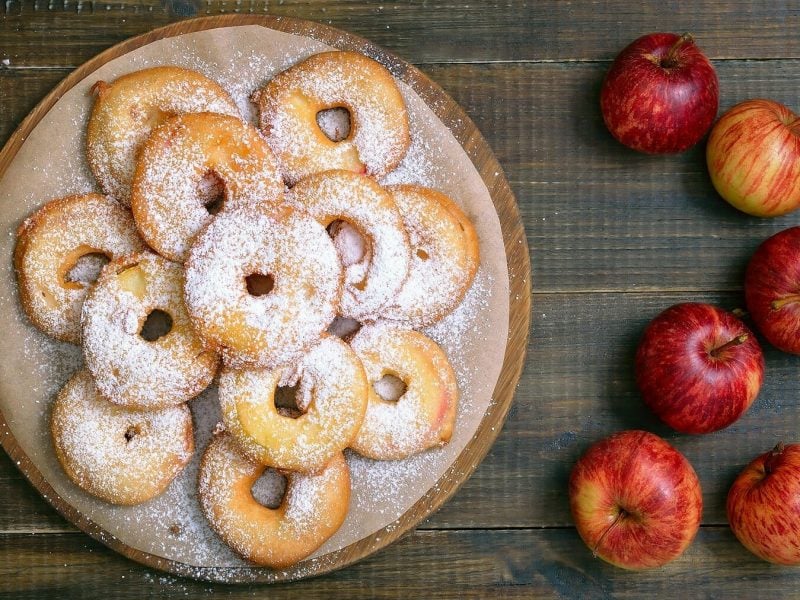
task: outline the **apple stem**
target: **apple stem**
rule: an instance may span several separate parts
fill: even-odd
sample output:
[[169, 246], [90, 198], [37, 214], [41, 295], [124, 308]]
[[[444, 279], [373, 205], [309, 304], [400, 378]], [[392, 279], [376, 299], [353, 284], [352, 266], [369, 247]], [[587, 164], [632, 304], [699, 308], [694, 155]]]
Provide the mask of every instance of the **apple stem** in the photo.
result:
[[746, 333], [739, 335], [718, 347], [711, 350], [709, 353], [711, 357], [716, 358], [725, 350], [730, 347], [744, 343], [750, 336]]
[[601, 535], [597, 541], [592, 551], [593, 557], [597, 559], [598, 555], [597, 553], [600, 545], [606, 536], [619, 522], [622, 518], [626, 517], [628, 513], [624, 509], [620, 508], [618, 513], [614, 519], [614, 520], [608, 527]]
[[769, 454], [765, 461], [764, 466], [765, 473], [768, 474], [772, 473], [775, 465], [774, 464], [778, 457], [783, 453], [785, 449], [785, 445], [783, 442], [779, 442], [775, 447]]
[[678, 66], [678, 62], [676, 58], [676, 53], [680, 47], [687, 43], [693, 43], [693, 36], [689, 33], [685, 33], [677, 39], [668, 51], [664, 58], [660, 61], [660, 65], [664, 68], [672, 68]]
[[770, 306], [772, 310], [777, 310], [781, 309], [784, 305], [796, 302], [800, 302], [800, 295], [794, 294], [796, 295], [790, 295], [780, 299], [772, 301]]

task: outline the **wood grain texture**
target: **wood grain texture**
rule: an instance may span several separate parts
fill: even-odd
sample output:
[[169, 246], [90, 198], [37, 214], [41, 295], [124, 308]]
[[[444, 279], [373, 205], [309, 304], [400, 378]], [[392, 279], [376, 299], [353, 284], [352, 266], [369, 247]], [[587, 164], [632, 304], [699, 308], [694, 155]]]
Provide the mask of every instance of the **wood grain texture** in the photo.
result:
[[314, 579], [264, 588], [251, 586], [221, 587], [157, 574], [109, 552], [88, 537], [77, 535], [24, 536], [0, 535], [0, 596], [22, 600], [95, 597], [94, 593], [103, 591], [103, 597], [173, 599], [221, 594], [230, 599], [261, 597], [276, 599], [301, 598], [305, 600], [407, 598], [453, 599], [520, 598], [558, 598], [580, 600], [659, 598], [668, 596], [712, 599], [756, 597], [736, 594], [736, 590], [758, 590], [760, 598], [796, 598], [796, 575], [792, 569], [767, 566], [738, 545], [727, 528], [702, 528], [693, 544], [682, 557], [658, 571], [632, 574], [593, 558], [573, 529], [414, 532], [392, 547], [348, 569]]
[[189, 20], [169, 25], [118, 44], [83, 64], [63, 80], [29, 113], [10, 137], [0, 153], [0, 177], [14, 158], [27, 137], [63, 94], [107, 62], [157, 40], [188, 33], [229, 26], [256, 25], [316, 39], [339, 49], [361, 52], [384, 64], [399, 79], [416, 91], [459, 142], [485, 184], [498, 216], [507, 261], [509, 281], [509, 317], [507, 342], [500, 372], [489, 404], [474, 435], [432, 487], [391, 524], [345, 547], [321, 557], [278, 570], [261, 567], [226, 568], [196, 567], [150, 554], [129, 546], [109, 533], [58, 495], [22, 449], [0, 413], [0, 443], [24, 475], [64, 517], [83, 531], [127, 557], [160, 570], [204, 580], [231, 582], [271, 582], [296, 580], [342, 568], [390, 544], [442, 505], [474, 471], [501, 430], [523, 367], [529, 331], [531, 298], [530, 260], [520, 213], [503, 171], [485, 140], [470, 119], [438, 85], [408, 63], [366, 40], [352, 34], [317, 23], [297, 19], [246, 15], [224, 15]]
[[[634, 38], [654, 30], [683, 32], [690, 29], [711, 58], [800, 58], [800, 49], [796, 34], [800, 24], [800, 7], [795, 3], [730, 3], [705, 1], [689, 10], [679, 4], [650, 1], [635, 3], [601, 0], [576, 2], [523, 0], [476, 2], [463, 1], [385, 2], [307, 0], [303, 2], [240, 0], [89, 1], [83, 0], [8, 0], [0, 10], [7, 23], [0, 52], [15, 65], [76, 67], [112, 44], [184, 17], [229, 14], [270, 14], [315, 20], [359, 34], [403, 56], [411, 62], [578, 61], [609, 59]], [[40, 52], [43, 45], [51, 50]]]
[[[459, 102], [484, 134], [505, 169], [518, 200], [532, 253], [535, 288], [532, 337], [525, 370], [504, 430], [475, 474], [443, 508], [402, 541], [347, 569], [320, 578], [267, 589], [252, 586], [224, 587], [165, 576], [122, 558], [73, 529], [34, 491], [5, 456], [0, 462], [0, 596], [31, 599], [45, 596], [122, 598], [207, 596], [209, 591], [233, 597], [260, 595], [313, 598], [505, 597], [630, 598], [674, 596], [703, 598], [796, 597], [800, 576], [796, 570], [774, 567], [751, 557], [725, 528], [724, 497], [731, 480], [744, 464], [782, 438], [796, 441], [800, 423], [800, 361], [766, 346], [767, 370], [763, 390], [750, 411], [732, 428], [707, 436], [681, 436], [668, 431], [642, 406], [632, 379], [632, 356], [642, 327], [656, 312], [677, 301], [704, 299], [729, 308], [741, 305], [741, 276], [750, 253], [769, 233], [800, 223], [798, 215], [762, 221], [734, 212], [713, 193], [705, 171], [702, 147], [672, 158], [640, 156], [613, 142], [596, 111], [600, 83], [613, 55], [634, 38], [650, 30], [692, 31], [714, 61], [720, 77], [722, 109], [749, 97], [766, 95], [800, 109], [795, 83], [800, 73], [800, 40], [796, 35], [800, 7], [793, 3], [763, 3], [757, 6], [702, 0], [695, 3], [599, 1], [373, 3], [357, 1], [269, 2], [270, 11], [318, 19], [366, 36], [415, 63]], [[684, 557], [662, 570], [632, 575], [594, 560], [570, 526], [565, 494], [566, 477], [573, 462], [593, 441], [616, 430], [635, 427], [656, 431], [686, 453], [700, 475], [705, 500], [704, 527]], [[95, 2], [11, 3], [0, 23], [0, 56], [12, 64], [0, 68], [0, 140], [5, 139], [31, 108], [75, 66], [117, 41], [177, 18], [175, 13], [196, 3]], [[265, 2], [198, 2], [199, 12], [261, 11]]]

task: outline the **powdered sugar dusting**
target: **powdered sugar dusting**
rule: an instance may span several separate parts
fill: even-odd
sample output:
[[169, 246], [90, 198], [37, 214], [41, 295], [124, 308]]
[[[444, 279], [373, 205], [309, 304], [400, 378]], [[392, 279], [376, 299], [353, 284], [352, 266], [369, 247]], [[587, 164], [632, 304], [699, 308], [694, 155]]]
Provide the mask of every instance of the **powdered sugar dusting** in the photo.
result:
[[79, 273], [72, 284], [63, 277], [79, 257], [90, 252], [98, 252], [114, 258], [143, 250], [144, 246], [138, 236], [130, 213], [113, 201], [98, 194], [87, 194], [57, 199], [49, 202], [24, 221], [19, 230], [16, 261], [23, 300], [33, 322], [45, 332], [63, 340], [79, 344], [81, 309], [89, 287], [81, 278], [88, 275]]
[[256, 480], [251, 489], [252, 496], [258, 503], [268, 508], [275, 508], [279, 507], [285, 496], [287, 485], [287, 478], [275, 469], [271, 468], [267, 468], [261, 476]]
[[365, 239], [368, 249], [368, 258], [347, 266], [345, 272], [345, 286], [339, 311], [342, 316], [359, 319], [377, 314], [396, 294], [407, 277], [410, 260], [408, 241], [401, 216], [390, 196], [371, 179], [338, 169], [311, 176], [301, 181], [291, 190], [288, 201], [326, 224], [331, 218], [344, 220], [359, 230]]
[[367, 242], [355, 227], [344, 221], [338, 221], [327, 228], [333, 240], [343, 266], [349, 267], [370, 261], [368, 253], [369, 248]]
[[224, 191], [223, 210], [261, 202], [277, 202], [282, 199], [284, 186], [271, 151], [256, 129], [236, 118], [208, 113], [196, 113], [175, 117], [157, 129], [143, 146], [139, 166], [133, 184], [131, 199], [137, 225], [148, 244], [169, 259], [184, 262], [193, 237], [212, 219], [198, 190], [205, 175], [210, 172], [216, 175]]
[[331, 141], [338, 142], [347, 138], [350, 134], [351, 128], [349, 110], [342, 108], [334, 108], [321, 111], [317, 114], [316, 120], [320, 129]]
[[389, 188], [403, 218], [409, 237], [412, 258], [408, 277], [396, 298], [382, 313], [385, 317], [416, 327], [433, 324], [458, 305], [470, 284], [478, 266], [478, 241], [472, 225], [453, 201], [435, 190], [416, 186], [401, 185]]
[[30, 382], [29, 390], [36, 406], [36, 414], [43, 415], [49, 406], [49, 402], [69, 377], [83, 366], [83, 355], [80, 347], [72, 344], [60, 342], [30, 327], [28, 331], [21, 341], [21, 348], [23, 354], [32, 367], [29, 372], [18, 374]]
[[[248, 95], [282, 69], [326, 48], [317, 41], [254, 27], [237, 27], [200, 32], [162, 40], [102, 66], [90, 81], [80, 83], [61, 100], [57, 108], [46, 115], [0, 181], [0, 197], [7, 204], [6, 220], [19, 221], [45, 197], [91, 189], [93, 185], [83, 158], [81, 138], [54, 134], [50, 125], [62, 121], [59, 131], [83, 131], [91, 102], [87, 90], [97, 77], [109, 81], [131, 70], [170, 62], [200, 71], [223, 84], [244, 113], [249, 108]], [[9, 331], [25, 343], [25, 353], [11, 353], [2, 368], [0, 400], [31, 395], [31, 402], [2, 403], [2, 410], [17, 439], [61, 496], [123, 542], [150, 553], [201, 567], [185, 569], [187, 575], [223, 580], [265, 576], [263, 571], [236, 569], [247, 564], [232, 553], [206, 525], [196, 497], [196, 458], [160, 497], [141, 506], [110, 509], [106, 504], [75, 493], [65, 480], [50, 451], [36, 449], [42, 436], [27, 414], [40, 414], [50, 398], [38, 394], [57, 388], [80, 363], [79, 349], [47, 339], [24, 324], [14, 301], [5, 312], [13, 316]], [[435, 448], [401, 461], [374, 461], [347, 453], [353, 468], [353, 494], [351, 511], [343, 527], [310, 558], [290, 571], [276, 570], [274, 576], [302, 577], [325, 568], [330, 559], [325, 555], [387, 525], [390, 530], [398, 517], [435, 483], [473, 435], [494, 383], [493, 365], [478, 372], [476, 355], [501, 356], [506, 331], [494, 321], [465, 314], [463, 323], [452, 319], [460, 313], [460, 307], [434, 328], [453, 322], [469, 339], [450, 341], [444, 326], [438, 341], [442, 343], [458, 375], [462, 399], [454, 441], [442, 448]], [[465, 156], [452, 161], [459, 146], [409, 86], [400, 84], [411, 117], [413, 145], [400, 167], [386, 179], [387, 183], [414, 182], [445, 191], [482, 216], [478, 224], [482, 245], [501, 239], [494, 233], [490, 199]], [[489, 254], [485, 280], [479, 272], [472, 290], [479, 290], [479, 312], [485, 306], [501, 316], [506, 294], [487, 292], [503, 290], [505, 273], [501, 244], [499, 262]], [[196, 422], [197, 447], [203, 449], [220, 417], [212, 387], [190, 403]], [[27, 377], [27, 372], [38, 381], [26, 385], [24, 394], [6, 381]], [[63, 366], [50, 364], [51, 345]], [[8, 252], [14, 233], [0, 244]], [[7, 291], [0, 293], [0, 302], [15, 295]]]
[[[380, 185], [415, 184], [430, 187], [442, 186], [453, 174], [443, 168], [438, 159], [444, 150], [438, 137], [422, 135], [423, 128], [427, 123], [427, 118], [407, 98], [411, 135], [411, 143], [408, 150], [400, 163], [396, 168], [379, 179]], [[405, 87], [400, 87], [405, 97], [412, 93]]]
[[[349, 52], [328, 52], [312, 56], [278, 75], [259, 91], [258, 97], [260, 126], [281, 163], [284, 176], [291, 184], [307, 175], [333, 168], [342, 168], [358, 172], [364, 169], [368, 174], [379, 177], [391, 171], [401, 160], [409, 147], [409, 129], [407, 113], [402, 97], [390, 74], [378, 63], [361, 55]], [[332, 142], [320, 129], [316, 119], [319, 110], [346, 107], [350, 113], [351, 125], [350, 136], [341, 142]]]
[[136, 153], [154, 127], [170, 115], [206, 111], [238, 116], [238, 110], [228, 95], [214, 82], [197, 73], [174, 67], [159, 67], [136, 72], [118, 79], [110, 85], [104, 84], [100, 87], [87, 132], [87, 156], [93, 172], [105, 193], [129, 205], [130, 185], [134, 173]]
[[277, 47], [267, 54], [262, 47], [241, 49], [231, 48], [229, 62], [221, 68], [217, 61], [209, 61], [203, 56], [207, 48], [193, 40], [187, 41], [187, 47], [182, 56], [183, 65], [197, 71], [218, 82], [230, 95], [237, 105], [242, 116], [250, 123], [256, 123], [256, 115], [251, 97], [255, 89], [299, 61], [326, 48], [323, 44], [306, 37], [302, 42], [293, 46], [292, 51], [283, 51]]
[[391, 461], [378, 461], [364, 457], [352, 451], [346, 453], [353, 483], [353, 495], [351, 499], [351, 510], [353, 514], [377, 512], [383, 516], [386, 523], [400, 516], [395, 507], [409, 504], [416, 499], [415, 489], [420, 479], [431, 473], [437, 465], [440, 451], [436, 449], [413, 455], [403, 460]]
[[75, 265], [65, 276], [65, 281], [78, 283], [84, 287], [88, 287], [96, 281], [102, 269], [109, 261], [103, 254], [97, 253], [91, 253], [81, 257], [76, 261]]
[[287, 479], [287, 488], [283, 502], [278, 509], [268, 509], [258, 504], [247, 487], [243, 494], [240, 482], [252, 483], [263, 473], [264, 467], [245, 458], [238, 450], [230, 436], [223, 434], [212, 440], [205, 452], [199, 476], [198, 492], [203, 510], [211, 525], [221, 538], [239, 553], [259, 563], [277, 567], [291, 564], [310, 554], [338, 529], [345, 517], [349, 492], [349, 477], [346, 463], [341, 454], [320, 473], [313, 475], [290, 474]]
[[[240, 207], [221, 213], [196, 239], [187, 262], [185, 295], [187, 306], [198, 330], [212, 342], [222, 347], [224, 360], [230, 364], [273, 367], [294, 361], [332, 322], [341, 292], [342, 270], [333, 244], [323, 227], [308, 216], [288, 208], [270, 213], [268, 206]], [[245, 278], [254, 273], [273, 276], [275, 286], [269, 294], [254, 297], [247, 292]]]
[[[163, 407], [187, 401], [199, 393], [211, 382], [217, 367], [217, 355], [206, 349], [190, 325], [182, 297], [183, 273], [180, 266], [152, 253], [143, 253], [109, 263], [85, 302], [82, 318], [83, 330], [83, 345], [87, 364], [101, 393], [112, 402], [143, 408]], [[146, 341], [139, 333], [149, 313], [156, 309], [166, 312], [172, 319], [172, 327], [168, 333], [154, 341]]]
[[61, 391], [53, 408], [53, 438], [57, 453], [66, 471], [74, 482], [91, 493], [113, 503], [138, 504], [158, 495], [187, 463], [193, 450], [193, 439], [190, 412], [186, 407], [172, 407], [156, 411], [130, 411], [111, 404], [99, 396], [88, 371], [77, 372]]
[[327, 332], [349, 342], [351, 338], [359, 330], [362, 325], [359, 321], [349, 318], [337, 316], [328, 328]]
[[[428, 448], [443, 440], [449, 440], [450, 435], [441, 432], [451, 430], [458, 396], [457, 383], [446, 356], [436, 344], [422, 334], [395, 326], [387, 322], [380, 322], [362, 328], [352, 340], [351, 345], [361, 359], [370, 385], [369, 403], [363, 424], [351, 447], [360, 453], [376, 459], [401, 459]], [[395, 402], [384, 400], [378, 396], [373, 386], [388, 373], [401, 380], [406, 386], [406, 392]]]
[[[220, 377], [220, 402], [226, 427], [249, 457], [268, 466], [295, 471], [316, 472], [322, 469], [336, 453], [341, 452], [354, 437], [363, 419], [367, 401], [367, 384], [359, 359], [346, 343], [331, 335], [326, 335], [289, 369], [272, 371], [264, 369], [238, 370], [224, 369]], [[298, 382], [297, 405], [305, 414], [296, 419], [282, 414], [275, 406], [274, 395], [277, 384], [286, 379], [285, 372], [291, 371], [291, 379]]]

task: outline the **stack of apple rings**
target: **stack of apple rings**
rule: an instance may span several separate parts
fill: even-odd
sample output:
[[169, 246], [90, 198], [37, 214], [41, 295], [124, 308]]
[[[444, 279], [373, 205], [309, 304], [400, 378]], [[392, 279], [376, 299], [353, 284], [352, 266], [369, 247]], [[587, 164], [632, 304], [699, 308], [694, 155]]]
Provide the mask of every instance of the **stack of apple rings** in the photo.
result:
[[[51, 431], [55, 453], [69, 478], [84, 491], [110, 503], [135, 505], [157, 497], [184, 470], [195, 450], [189, 402], [218, 379], [222, 421], [201, 459], [197, 494], [210, 527], [243, 558], [279, 569], [308, 557], [343, 524], [349, 510], [350, 478], [345, 448], [374, 460], [399, 460], [448, 443], [455, 427], [459, 394], [457, 378], [444, 350], [419, 330], [440, 321], [459, 306], [473, 282], [480, 262], [477, 232], [458, 202], [435, 190], [413, 184], [382, 186], [379, 179], [400, 165], [413, 136], [403, 98], [391, 74], [379, 63], [354, 52], [325, 52], [299, 62], [256, 91], [260, 130], [244, 121], [228, 92], [204, 75], [176, 67], [155, 67], [94, 84], [95, 103], [87, 129], [87, 160], [102, 192], [54, 199], [32, 215], [18, 229], [15, 262], [22, 304], [32, 323], [47, 334], [82, 347], [86, 364], [61, 390], [52, 410]], [[262, 505], [250, 488], [269, 469], [285, 477], [285, 487], [276, 506]], [[338, 135], [328, 135], [318, 114], [345, 107], [353, 124], [337, 122]]]

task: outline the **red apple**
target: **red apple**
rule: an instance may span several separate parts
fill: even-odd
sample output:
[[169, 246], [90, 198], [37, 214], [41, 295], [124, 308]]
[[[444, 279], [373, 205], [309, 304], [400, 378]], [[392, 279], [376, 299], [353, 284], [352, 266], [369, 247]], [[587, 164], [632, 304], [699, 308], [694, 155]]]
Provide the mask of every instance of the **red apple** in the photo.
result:
[[695, 471], [683, 455], [663, 439], [651, 433], [633, 430], [618, 433], [592, 445], [573, 467], [569, 482], [569, 494], [571, 510], [579, 535], [595, 555], [612, 564], [626, 569], [637, 570], [661, 566], [679, 556], [689, 545], [698, 531], [702, 510], [701, 488]]
[[722, 116], [712, 130], [708, 142], [706, 152], [707, 163], [712, 182], [718, 193], [733, 206], [744, 212], [755, 216], [770, 217], [785, 214], [800, 206], [800, 121], [792, 111], [782, 104], [769, 100], [758, 99], [743, 102], [733, 107]]
[[794, 227], [775, 234], [762, 243], [751, 258], [746, 271], [744, 288], [747, 307], [756, 326], [771, 344], [783, 351], [800, 355], [800, 227]]
[[697, 143], [710, 128], [717, 113], [719, 101], [718, 80], [713, 66], [688, 34], [681, 36], [670, 33], [653, 33], [639, 38], [626, 47], [616, 58], [606, 76], [601, 89], [600, 104], [605, 123], [612, 135], [623, 144], [641, 152], [658, 154], [682, 152]]
[[686, 303], [672, 306], [655, 317], [645, 329], [637, 351], [635, 363], [636, 381], [645, 403], [669, 426], [684, 433], [706, 433], [722, 429], [735, 421], [749, 408], [759, 391], [763, 379], [764, 363], [763, 354], [755, 337], [742, 321], [732, 314], [712, 305], [699, 303]]
[[775, 449], [758, 457], [743, 470], [732, 485], [727, 498], [727, 508], [728, 518], [732, 531], [746, 548], [764, 560], [785, 565], [800, 565], [800, 444], [787, 445], [779, 444]]

